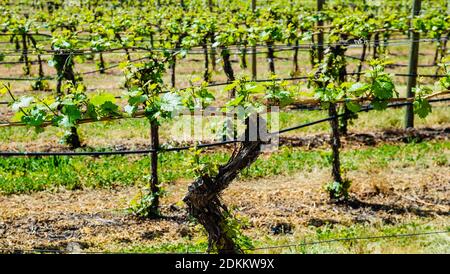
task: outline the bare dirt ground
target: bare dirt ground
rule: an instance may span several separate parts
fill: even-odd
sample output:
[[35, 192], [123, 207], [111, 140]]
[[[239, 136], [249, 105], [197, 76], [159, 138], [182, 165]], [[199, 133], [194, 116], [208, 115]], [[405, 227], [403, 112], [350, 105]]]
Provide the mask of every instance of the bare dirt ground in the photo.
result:
[[[287, 176], [281, 176], [252, 180], [239, 180], [233, 183], [223, 196], [225, 203], [249, 222], [243, 231], [248, 235], [272, 235], [281, 231], [299, 231], [308, 226], [320, 227], [326, 224], [340, 224], [344, 225], [381, 223], [392, 224], [417, 217], [439, 219], [448, 223], [450, 212], [450, 166], [430, 167], [417, 169], [413, 166], [399, 168], [390, 168], [350, 171], [346, 175], [353, 183], [351, 190], [352, 199], [349, 203], [338, 205], [328, 202], [327, 194], [323, 190], [323, 185], [331, 179], [328, 169], [319, 169]], [[130, 215], [124, 210], [130, 201], [140, 190], [136, 187], [125, 187], [76, 191], [42, 192], [26, 195], [0, 196], [0, 248], [9, 252], [13, 249], [48, 249], [63, 252], [87, 252], [120, 250], [130, 245], [142, 244], [158, 246], [164, 243], [174, 243], [182, 239], [195, 239], [199, 234], [198, 228], [188, 222], [184, 204], [180, 202], [187, 189], [189, 181], [178, 181], [166, 186], [168, 195], [162, 201], [164, 218], [157, 220], [139, 220]]]

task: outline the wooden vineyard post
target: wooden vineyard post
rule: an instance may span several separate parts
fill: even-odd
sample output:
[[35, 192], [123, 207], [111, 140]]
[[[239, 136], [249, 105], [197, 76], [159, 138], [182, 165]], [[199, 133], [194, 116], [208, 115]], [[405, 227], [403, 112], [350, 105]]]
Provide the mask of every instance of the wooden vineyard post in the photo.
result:
[[[256, 80], [257, 78], [257, 60], [256, 49], [256, 45], [253, 45], [252, 48], [252, 80]], [[256, 7], [256, 0], [252, 0], [251, 9], [252, 7], [252, 12], [255, 13]]]
[[[318, 40], [318, 49], [317, 47], [318, 53], [318, 63], [321, 63], [323, 59], [324, 55], [324, 36], [322, 28], [323, 26], [323, 22], [322, 20], [318, 20], [317, 24], [319, 29]], [[323, 10], [323, 6], [325, 2], [325, 0], [317, 0], [317, 12], [319, 13]]]
[[150, 194], [153, 198], [151, 204], [150, 212], [152, 216], [158, 216], [159, 200], [160, 190], [159, 186], [158, 173], [158, 160], [159, 138], [159, 128], [158, 124], [156, 120], [152, 120], [150, 123], [151, 125], [151, 148], [152, 150], [150, 154], [151, 158], [151, 166], [150, 189]]
[[[412, 31], [411, 38], [411, 43], [409, 61], [408, 78], [406, 94], [408, 98], [414, 97], [413, 89], [416, 85], [417, 81], [417, 72], [419, 52], [419, 47], [420, 33], [418, 32]], [[414, 128], [414, 114], [412, 105], [408, 105], [406, 108], [405, 121], [405, 128]], [[421, 0], [413, 0], [412, 19], [420, 13], [421, 5]]]

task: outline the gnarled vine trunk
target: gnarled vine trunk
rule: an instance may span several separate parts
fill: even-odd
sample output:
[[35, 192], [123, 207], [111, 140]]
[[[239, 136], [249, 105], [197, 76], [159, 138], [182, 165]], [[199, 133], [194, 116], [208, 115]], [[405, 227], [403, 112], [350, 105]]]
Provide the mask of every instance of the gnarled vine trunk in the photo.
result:
[[153, 197], [151, 205], [149, 211], [151, 217], [155, 217], [159, 215], [159, 202], [160, 190], [158, 176], [158, 160], [159, 138], [159, 127], [157, 121], [150, 121], [151, 129], [151, 147], [153, 150], [151, 153], [151, 170], [150, 189], [150, 193]]
[[[172, 56], [170, 64], [171, 78], [171, 86], [174, 87], [176, 86], [176, 70], [177, 54], [173, 53], [172, 52]], [[181, 43], [184, 36], [185, 35], [181, 35], [175, 45], [175, 50], [177, 50], [181, 47]]]
[[209, 63], [208, 48], [206, 36], [203, 40], [202, 46], [203, 50], [204, 58], [204, 69], [203, 78], [205, 82], [209, 82], [210, 78], [209, 67]]
[[376, 33], [374, 36], [374, 40], [373, 55], [373, 59], [379, 58], [378, 57], [378, 53], [380, 45], [379, 33]]
[[[335, 197], [339, 199], [343, 197], [346, 198], [347, 189], [341, 174], [341, 167], [339, 151], [341, 145], [339, 127], [339, 119], [336, 102], [328, 102], [328, 113], [331, 118], [330, 121], [331, 130], [330, 143], [332, 150], [332, 170], [333, 182], [331, 186], [328, 190], [330, 195], [330, 199], [334, 201]], [[345, 46], [338, 45], [327, 48], [328, 52], [325, 57], [325, 63], [321, 64], [318, 71], [316, 73], [316, 77], [322, 74], [326, 75], [333, 79], [334, 84], [339, 85], [344, 82], [345, 78], [346, 66], [345, 58], [344, 54], [346, 49]], [[331, 82], [318, 81], [317, 83], [320, 88], [326, 87]]]
[[[335, 182], [337, 182], [342, 185], [344, 182], [341, 175], [340, 160], [339, 150], [341, 146], [339, 125], [339, 121], [337, 107], [335, 103], [331, 103], [328, 110], [329, 112], [329, 116], [336, 117], [330, 121], [332, 131], [332, 135], [330, 140], [332, 149], [332, 174]], [[345, 57], [346, 47], [339, 45], [332, 49], [335, 58], [340, 57], [345, 61]], [[345, 63], [339, 67], [338, 75], [338, 79], [339, 83], [344, 83], [347, 72], [346, 74], [346, 63]], [[347, 134], [347, 124], [350, 117], [351, 113], [344, 103], [344, 115], [343, 119], [345, 122], [345, 134]], [[343, 37], [345, 42], [345, 37]]]
[[[76, 84], [76, 80], [75, 75], [73, 68], [73, 63], [71, 53], [66, 52], [62, 50], [61, 52], [55, 53], [55, 57], [54, 57], [57, 61], [57, 80], [56, 91], [58, 96], [62, 96], [62, 83], [63, 79], [70, 81], [74, 85]], [[70, 145], [74, 149], [81, 147], [81, 143], [78, 132], [76, 127], [70, 127], [70, 131], [66, 137], [65, 136], [66, 143]]]
[[267, 42], [267, 50], [268, 48], [267, 57], [269, 65], [269, 71], [273, 74], [275, 74], [275, 65], [274, 61], [275, 57], [274, 50], [274, 43], [272, 42]]
[[[128, 47], [123, 46], [124, 48], [125, 53], [127, 58], [127, 61], [131, 61], [131, 57], [129, 52]], [[120, 42], [118, 43], [123, 44], [123, 41], [121, 36], [118, 31], [117, 33], [116, 31], [115, 36], [115, 38]]]
[[[328, 110], [330, 117], [336, 117], [330, 121], [332, 132], [330, 140], [330, 144], [332, 148], [332, 175], [335, 182], [342, 184], [343, 180], [341, 174], [340, 165], [341, 167], [340, 160], [340, 154], [339, 150], [341, 146], [339, 128], [339, 122], [336, 116], [338, 115], [336, 105], [337, 104], [331, 103]], [[331, 194], [330, 198], [333, 199], [335, 195]]]
[[295, 41], [295, 45], [293, 59], [293, 70], [295, 76], [299, 71], [298, 57], [299, 47], [299, 39], [296, 39]]
[[[220, 198], [222, 191], [226, 189], [242, 170], [254, 162], [260, 154], [262, 142], [258, 135], [254, 141], [248, 137], [249, 135], [247, 130], [245, 141], [241, 143], [239, 149], [233, 153], [233, 155], [227, 164], [220, 166], [216, 176], [210, 177], [206, 175], [201, 177], [196, 180], [189, 186], [187, 195], [183, 199], [187, 205], [190, 215], [197, 219], [199, 223], [203, 226], [208, 234], [209, 247], [208, 251], [216, 250], [220, 254], [238, 254], [243, 252], [240, 246], [234, 241], [233, 236], [229, 232], [227, 219], [230, 214]], [[250, 119], [254, 124], [258, 124], [257, 119]], [[247, 129], [251, 128], [247, 121]]]
[[27, 38], [27, 34], [22, 34], [22, 57], [24, 64], [25, 62], [24, 69], [25, 75], [30, 75], [31, 68], [30, 67], [30, 63], [28, 57], [28, 51]]
[[231, 182], [236, 178], [239, 172], [256, 160], [260, 153], [261, 141], [244, 142], [235, 156], [225, 165], [220, 167], [218, 175], [212, 178], [208, 177], [199, 178], [189, 186], [188, 194], [185, 196], [184, 201], [188, 206], [189, 213], [205, 228], [208, 234], [209, 248], [209, 252], [216, 247], [218, 254], [233, 254], [244, 253], [227, 232], [227, 210], [220, 199], [221, 192], [228, 187]]
[[72, 58], [70, 53], [65, 52], [61, 51], [63, 52], [56, 53], [55, 59], [58, 59], [58, 63], [63, 65], [61, 67], [57, 67], [57, 82], [56, 91], [59, 96], [63, 94], [61, 89], [62, 85], [62, 80], [64, 79], [70, 81], [75, 85], [76, 83], [75, 78], [75, 74], [73, 70], [73, 66], [72, 62], [73, 61], [68, 58]]
[[247, 67], [247, 46], [248, 45], [244, 44], [242, 49], [241, 50], [241, 66], [243, 69], [247, 69], [248, 65]]
[[[214, 47], [211, 47], [210, 56], [212, 68], [212, 71], [216, 71], [216, 51]], [[215, 43], [215, 37], [214, 32], [212, 32], [209, 34], [211, 46], [212, 45]]]
[[66, 142], [71, 146], [71, 148], [75, 149], [81, 147], [81, 141], [78, 134], [77, 129], [76, 127], [71, 127], [70, 129], [70, 133], [68, 134], [66, 138]]
[[98, 71], [102, 74], [106, 73], [105, 72], [105, 64], [104, 60], [103, 55], [100, 51], [99, 56], [99, 67], [100, 71]]
[[311, 38], [311, 46], [309, 50], [310, 56], [310, 63], [312, 68], [314, 68], [316, 64], [316, 60], [315, 60], [317, 53], [317, 47], [315, 44], [314, 34]]
[[176, 55], [173, 55], [172, 58], [170, 65], [170, 69], [171, 83], [171, 87], [175, 87], [176, 85], [176, 64], [177, 58], [176, 60]]

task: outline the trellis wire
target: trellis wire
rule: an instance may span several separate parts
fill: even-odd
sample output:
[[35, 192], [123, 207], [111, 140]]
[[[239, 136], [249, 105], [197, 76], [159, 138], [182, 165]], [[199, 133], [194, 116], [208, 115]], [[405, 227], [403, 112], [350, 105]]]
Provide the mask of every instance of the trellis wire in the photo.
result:
[[[182, 50], [189, 54], [199, 54], [203, 55], [203, 49], [201, 48], [196, 49], [174, 48], [157, 48], [134, 46], [124, 47], [101, 50], [98, 51], [86, 48], [84, 49], [73, 49], [74, 55], [89, 55], [102, 53], [103, 54], [117, 53], [122, 54], [124, 53], [117, 51], [132, 50], [140, 50], [143, 52], [153, 52], [163, 51], [174, 52]], [[283, 51], [288, 50], [301, 49], [308, 50], [313, 47], [322, 46], [326, 47], [329, 46], [339, 46], [337, 45], [347, 46], [350, 48], [358, 48], [363, 46], [364, 44], [369, 45], [375, 45], [374, 41], [361, 40], [363, 42], [354, 42], [352, 43], [348, 42], [326, 43], [320, 44], [308, 43], [301, 44], [297, 46], [288, 44], [276, 45], [269, 46], [260, 44], [256, 46], [259, 48], [281, 50]], [[56, 50], [45, 49], [33, 54], [37, 50], [30, 50], [26, 52], [30, 56], [35, 56], [39, 55], [43, 56], [48, 55], [58, 55], [60, 51]], [[389, 46], [387, 47], [402, 45], [408, 45], [412, 40], [404, 38], [406, 39], [396, 39], [388, 40], [386, 45], [385, 43], [382, 47]], [[243, 49], [241, 44], [226, 45], [231, 54], [239, 54], [243, 52]], [[445, 36], [441, 38], [425, 38], [416, 40], [412, 42], [430, 42], [449, 41]], [[5, 56], [21, 56], [22, 52], [15, 50], [8, 51], [3, 51], [2, 53], [6, 52]], [[251, 54], [253, 53], [250, 45], [247, 44], [246, 53]], [[214, 49], [216, 50], [221, 48], [219, 47], [209, 47], [206, 49], [210, 50]], [[266, 51], [262, 52], [257, 50], [256, 54], [267, 53]], [[195, 47], [200, 47], [203, 45], [200, 44]], [[133, 53], [139, 53], [138, 51]]]
[[[158, 149], [133, 150], [123, 151], [111, 151], [79, 152], [8, 152], [6, 151], [0, 152], [0, 157], [23, 156], [92, 156], [115, 155], [147, 154], [153, 152], [177, 152], [194, 148], [206, 148], [220, 146], [242, 142], [242, 140], [237, 140], [235, 139], [226, 141], [207, 144], [189, 145], [189, 146], [166, 148], [162, 147]], [[338, 118], [342, 117], [347, 114], [343, 113], [336, 116], [332, 116], [325, 118], [280, 130], [275, 132], [271, 132], [269, 135], [273, 136], [280, 135], [287, 132], [311, 126]], [[387, 108], [404, 106], [413, 104], [410, 102], [404, 102], [402, 103], [397, 103], [389, 104]], [[430, 103], [450, 101], [450, 98], [443, 98], [441, 99], [429, 99]], [[374, 109], [370, 104], [369, 106], [363, 107], [359, 112], [366, 112]]]

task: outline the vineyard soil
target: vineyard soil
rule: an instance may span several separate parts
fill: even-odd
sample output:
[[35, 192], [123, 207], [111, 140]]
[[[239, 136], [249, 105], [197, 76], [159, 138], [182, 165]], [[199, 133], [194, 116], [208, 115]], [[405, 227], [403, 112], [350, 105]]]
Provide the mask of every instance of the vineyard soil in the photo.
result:
[[[279, 175], [269, 172], [261, 178], [242, 178], [225, 191], [223, 198], [242, 223], [243, 232], [254, 240], [255, 247], [297, 243], [352, 236], [383, 235], [450, 229], [448, 225], [450, 205], [447, 198], [450, 194], [449, 144], [447, 135], [443, 140], [413, 144], [380, 145], [374, 148], [359, 144], [360, 148], [346, 149], [344, 160], [348, 165], [351, 160], [358, 162], [359, 168], [347, 171], [346, 176], [353, 181], [350, 203], [343, 205], [328, 203], [322, 186], [330, 179], [329, 169], [312, 164], [304, 167], [305, 172], [283, 172]], [[162, 199], [164, 219], [158, 220], [138, 220], [126, 212], [129, 202], [141, 188], [137, 186], [117, 186], [112, 188], [49, 192], [1, 196], [0, 248], [47, 249], [71, 252], [204, 252], [207, 241], [200, 227], [188, 221], [184, 205], [180, 201], [185, 193], [189, 180], [179, 179], [166, 185], [167, 195]], [[260, 250], [260, 252], [305, 253], [336, 253], [345, 252], [368, 253], [395, 253], [448, 252], [449, 237], [445, 235], [432, 235], [409, 239], [395, 239], [379, 241], [367, 241], [307, 246], [277, 250]], [[314, 153], [314, 149], [300, 152], [305, 155]], [[366, 151], [367, 156], [359, 155], [358, 151]]]

